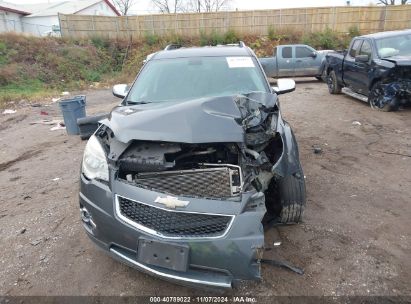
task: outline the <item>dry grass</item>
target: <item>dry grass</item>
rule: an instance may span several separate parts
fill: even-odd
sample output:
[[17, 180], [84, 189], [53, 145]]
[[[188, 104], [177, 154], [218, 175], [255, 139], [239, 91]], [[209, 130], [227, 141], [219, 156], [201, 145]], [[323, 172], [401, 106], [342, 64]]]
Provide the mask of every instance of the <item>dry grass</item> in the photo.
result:
[[[241, 36], [229, 29], [225, 34], [211, 33], [207, 34], [203, 33], [197, 38], [183, 37], [173, 34], [163, 37], [148, 34], [141, 40], [130, 43], [129, 41], [109, 40], [97, 37], [85, 40], [31, 37], [14, 34], [0, 34], [0, 107], [11, 101], [28, 100], [37, 100], [45, 97], [54, 96], [60, 92], [87, 88], [95, 82], [100, 82], [102, 86], [111, 85], [115, 83], [129, 83], [134, 79], [147, 55], [164, 48], [167, 44], [175, 43], [187, 46], [212, 45], [231, 43], [242, 40], [253, 49], [258, 57], [272, 56], [273, 47], [282, 44], [300, 43], [304, 42], [316, 48], [331, 48], [342, 47], [349, 42], [351, 37], [338, 35], [334, 32], [327, 30], [323, 32], [306, 35], [291, 29], [284, 29], [279, 31], [270, 28], [266, 36]], [[358, 30], [353, 28], [349, 33], [358, 34]]]

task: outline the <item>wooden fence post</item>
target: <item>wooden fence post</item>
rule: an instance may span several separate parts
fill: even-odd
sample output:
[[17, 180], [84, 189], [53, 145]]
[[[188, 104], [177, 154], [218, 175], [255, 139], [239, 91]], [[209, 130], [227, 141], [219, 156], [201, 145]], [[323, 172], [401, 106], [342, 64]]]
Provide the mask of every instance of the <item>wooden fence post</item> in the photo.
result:
[[384, 11], [384, 18], [383, 27], [383, 31], [385, 31], [386, 27], [387, 12], [387, 7], [389, 6], [385, 6]]
[[177, 13], [175, 13], [174, 16], [174, 24], [175, 22], [174, 27], [175, 35], [178, 35], [179, 34], [178, 31], [179, 28], [178, 25]]
[[305, 21], [304, 32], [307, 32], [307, 8], [305, 8]]
[[254, 13], [254, 9], [251, 16], [252, 20], [251, 18], [253, 27], [252, 33], [255, 34], [255, 24]]
[[95, 25], [94, 20], [94, 16], [93, 15], [91, 16], [92, 30], [95, 31]]
[[[200, 36], [201, 32], [204, 28], [204, 16], [201, 12], [200, 14], [201, 16], [199, 30], [199, 34]], [[207, 33], [206, 29], [205, 32], [204, 30], [205, 34], [207, 34], [206, 31]]]
[[128, 17], [126, 14], [125, 19], [127, 34], [127, 39], [129, 39], [131, 41], [130, 31], [128, 21]]
[[282, 29], [282, 11], [280, 8], [279, 12], [280, 18], [280, 29]]

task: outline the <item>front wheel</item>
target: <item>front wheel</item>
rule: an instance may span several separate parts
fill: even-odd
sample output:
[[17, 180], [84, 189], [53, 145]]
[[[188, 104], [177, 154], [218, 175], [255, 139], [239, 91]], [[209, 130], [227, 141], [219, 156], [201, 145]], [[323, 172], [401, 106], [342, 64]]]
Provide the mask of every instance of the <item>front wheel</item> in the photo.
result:
[[327, 82], [328, 88], [330, 94], [340, 94], [341, 92], [342, 87], [339, 85], [335, 71], [332, 70], [329, 74], [327, 78]]
[[384, 90], [383, 84], [380, 82], [376, 82], [378, 83], [374, 84], [370, 92], [368, 97], [368, 101], [372, 109], [387, 112], [394, 111], [398, 110], [399, 106], [399, 102], [395, 95], [396, 94], [386, 94]]
[[293, 224], [301, 222], [303, 215], [306, 202], [306, 193], [304, 176], [301, 169], [297, 173], [281, 178], [282, 179], [272, 181], [266, 194], [266, 202], [268, 213], [277, 218], [278, 222], [285, 224]]

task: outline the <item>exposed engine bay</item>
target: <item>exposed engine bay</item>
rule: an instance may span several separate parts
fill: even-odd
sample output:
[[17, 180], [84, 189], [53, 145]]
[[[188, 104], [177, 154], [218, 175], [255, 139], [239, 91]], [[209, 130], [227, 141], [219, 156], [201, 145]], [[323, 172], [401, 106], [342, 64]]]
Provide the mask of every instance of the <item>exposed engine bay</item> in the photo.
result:
[[[262, 93], [253, 93], [248, 96], [239, 96], [231, 98], [231, 103], [235, 102], [240, 112], [238, 116], [234, 118], [239, 127], [244, 130], [244, 142], [187, 143], [140, 140], [132, 140], [126, 144], [120, 143], [116, 140], [112, 130], [106, 126], [102, 126], [97, 133], [107, 150], [109, 156], [113, 160], [112, 165], [116, 168], [117, 178], [136, 186], [172, 195], [216, 199], [237, 199], [242, 191], [249, 191], [253, 189], [259, 192], [265, 192], [268, 188], [271, 181], [275, 176], [281, 177], [280, 173], [273, 169], [283, 153], [283, 142], [277, 127], [279, 112], [274, 99], [274, 95]], [[117, 150], [112, 148], [118, 144]]]

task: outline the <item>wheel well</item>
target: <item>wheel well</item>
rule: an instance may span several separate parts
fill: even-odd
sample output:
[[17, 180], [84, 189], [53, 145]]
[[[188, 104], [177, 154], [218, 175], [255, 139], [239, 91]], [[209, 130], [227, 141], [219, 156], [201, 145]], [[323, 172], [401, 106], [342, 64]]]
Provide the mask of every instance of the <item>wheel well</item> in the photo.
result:
[[334, 68], [328, 67], [327, 68], [327, 77], [333, 69]]
[[373, 80], [370, 84], [368, 88], [369, 92], [370, 92], [372, 88], [377, 82], [381, 81], [381, 78], [375, 78], [377, 79], [373, 79]]

